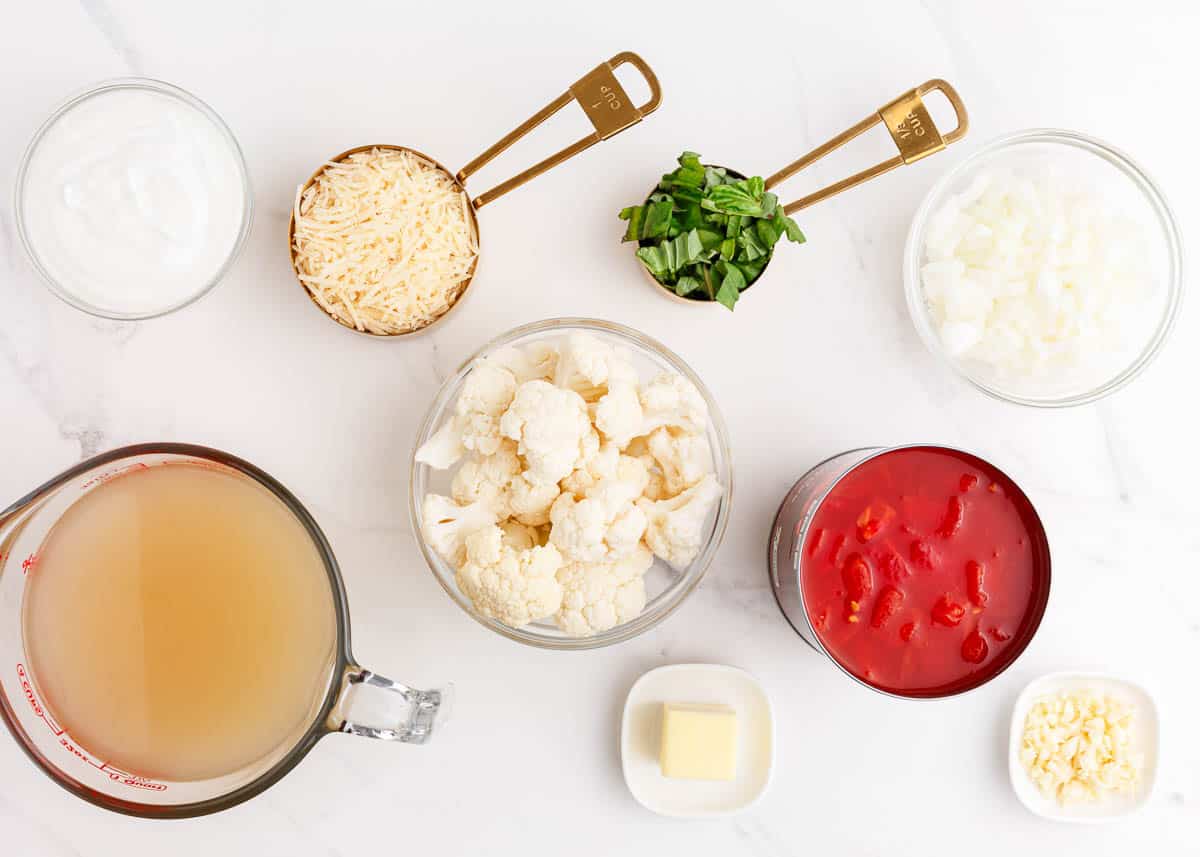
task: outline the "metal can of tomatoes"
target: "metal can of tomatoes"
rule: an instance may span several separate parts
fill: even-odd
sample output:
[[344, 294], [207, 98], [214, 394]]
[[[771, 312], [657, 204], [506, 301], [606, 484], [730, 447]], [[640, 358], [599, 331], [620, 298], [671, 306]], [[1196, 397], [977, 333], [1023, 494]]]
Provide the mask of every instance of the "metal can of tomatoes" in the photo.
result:
[[879, 692], [903, 698], [944, 698], [977, 688], [1009, 667], [1028, 645], [1041, 622], [1049, 598], [1051, 562], [1045, 529], [1029, 498], [1006, 473], [977, 455], [943, 445], [857, 448], [826, 459], [806, 473], [785, 496], [772, 528], [768, 549], [769, 578], [779, 607], [799, 636], [853, 679]]

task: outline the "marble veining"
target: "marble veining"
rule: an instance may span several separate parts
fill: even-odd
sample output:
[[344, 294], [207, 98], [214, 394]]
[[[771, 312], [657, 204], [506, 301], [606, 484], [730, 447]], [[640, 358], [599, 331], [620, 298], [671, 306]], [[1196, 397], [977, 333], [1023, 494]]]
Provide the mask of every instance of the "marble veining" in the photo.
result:
[[[10, 186], [29, 136], [63, 98], [102, 79], [139, 73], [195, 92], [228, 121], [246, 153], [255, 190], [256, 225], [231, 275], [200, 302], [168, 317], [135, 324], [95, 320], [59, 302], [39, 281], [16, 238], [10, 191], [0, 192], [0, 505], [94, 452], [144, 440], [183, 440], [224, 448], [260, 464], [300, 495], [326, 531], [343, 567], [352, 610], [355, 652], [368, 667], [417, 686], [456, 683], [455, 718], [430, 746], [416, 749], [333, 735], [280, 784], [232, 812], [184, 823], [155, 823], [108, 815], [70, 797], [33, 768], [7, 735], [0, 735], [0, 854], [16, 857], [102, 857], [134, 853], [327, 857], [415, 852], [589, 855], [683, 853], [786, 857], [813, 853], [950, 855], [1194, 853], [1200, 837], [1200, 684], [1200, 537], [1195, 508], [1199, 324], [1190, 304], [1160, 360], [1132, 386], [1104, 403], [1056, 413], [994, 403], [948, 375], [923, 348], [904, 307], [899, 263], [910, 217], [932, 180], [993, 136], [1034, 125], [1066, 126], [1107, 138], [1145, 164], [1164, 188], [1189, 240], [1198, 222], [1195, 116], [1184, 109], [1200, 67], [1194, 44], [1200, 12], [1194, 3], [951, 2], [802, 4], [769, 0], [737, 12], [736, 28], [718, 25], [729, 4], [609, 3], [600, 15], [543, 0], [446, 5], [413, 42], [402, 37], [430, 10], [404, 3], [232, 2], [151, 5], [131, 0], [48, 0], [9, 9], [4, 124], [0, 134], [0, 178]], [[631, 323], [683, 355], [712, 388], [732, 432], [736, 473], [733, 520], [721, 552], [700, 589], [662, 626], [620, 647], [575, 656], [535, 651], [505, 641], [463, 616], [424, 567], [409, 532], [407, 455], [437, 386], [486, 340], [527, 321], [569, 314]], [[766, 583], [764, 545], [775, 508], [791, 483], [816, 461], [849, 447], [924, 440], [973, 448], [1010, 471], [1033, 498], [1049, 529], [1056, 569], [1051, 604], [1036, 641], [1010, 671], [981, 691], [951, 702], [910, 706], [861, 690], [811, 653], [780, 616]], [[397, 140], [462, 164], [599, 61], [624, 48], [640, 51], [660, 75], [666, 99], [657, 115], [481, 211], [484, 259], [468, 302], [443, 326], [410, 342], [374, 342], [345, 333], [315, 312], [292, 279], [283, 238], [296, 186], [324, 156], [367, 140]], [[808, 244], [784, 248], [735, 314], [680, 308], [649, 291], [618, 239], [616, 213], [689, 147], [715, 162], [769, 172], [928, 77], [951, 80], [969, 106], [973, 131], [957, 147], [802, 214]], [[623, 786], [615, 736], [623, 694], [650, 667], [685, 661], [727, 662], [755, 672], [771, 694], [779, 729], [775, 780], [762, 801], [744, 815], [703, 823], [669, 821], [643, 811]], [[1011, 703], [1031, 678], [1058, 669], [1104, 669], [1148, 685], [1163, 711], [1164, 751], [1156, 793], [1141, 815], [1108, 827], [1052, 825], [1024, 811], [1008, 787], [1004, 743]], [[579, 135], [582, 117], [558, 117], [479, 178], [477, 192]], [[887, 154], [886, 136], [856, 142], [780, 189], [790, 199]], [[697, 75], [710, 53], [732, 67]]]

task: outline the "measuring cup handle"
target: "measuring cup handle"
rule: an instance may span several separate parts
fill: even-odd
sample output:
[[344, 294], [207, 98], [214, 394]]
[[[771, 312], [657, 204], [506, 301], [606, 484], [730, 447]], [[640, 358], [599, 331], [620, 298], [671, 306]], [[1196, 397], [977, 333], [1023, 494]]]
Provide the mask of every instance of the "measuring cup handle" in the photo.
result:
[[969, 127], [969, 121], [965, 105], [956, 90], [946, 81], [942, 79], [932, 79], [922, 84], [915, 90], [919, 97], [935, 91], [939, 92], [947, 99], [955, 113], [956, 121], [956, 127], [951, 131], [941, 136], [944, 144], [948, 145], [958, 141], [964, 137]]
[[385, 725], [377, 726], [353, 720], [346, 713], [330, 725], [338, 731], [371, 738], [415, 744], [427, 744], [433, 733], [435, 724], [444, 725], [448, 719], [452, 693], [452, 686], [434, 690], [417, 690], [360, 667], [352, 666], [343, 675], [341, 697], [335, 711], [347, 711], [363, 688], [376, 688], [385, 693], [369, 693], [373, 698], [367, 701], [372, 709], [384, 708]]
[[[785, 214], [792, 214], [898, 167], [909, 164], [936, 153], [965, 136], [970, 124], [964, 103], [952, 86], [942, 79], [932, 79], [901, 95], [855, 125], [811, 151], [766, 179], [765, 186], [768, 190], [878, 124], [884, 124], [898, 149], [897, 155], [784, 206]], [[938, 130], [921, 97], [933, 91], [941, 92], [953, 108], [956, 118], [956, 128], [944, 135]]]
[[[598, 66], [574, 84], [564, 93], [461, 169], [456, 177], [461, 185], [469, 177], [572, 101], [577, 101], [594, 126], [593, 132], [506, 181], [474, 198], [471, 204], [477, 209], [594, 145], [636, 124], [661, 105], [661, 90], [657, 77], [645, 61], [634, 52], [624, 51]], [[634, 106], [615, 75], [615, 69], [624, 64], [633, 65], [644, 78], [650, 90], [650, 99], [640, 107]]]

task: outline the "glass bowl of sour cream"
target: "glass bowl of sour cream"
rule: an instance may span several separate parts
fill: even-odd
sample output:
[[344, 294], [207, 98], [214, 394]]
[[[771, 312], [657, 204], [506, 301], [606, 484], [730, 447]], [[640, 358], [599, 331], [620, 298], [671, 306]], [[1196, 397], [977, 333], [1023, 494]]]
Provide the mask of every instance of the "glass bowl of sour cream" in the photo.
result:
[[1110, 145], [1079, 133], [1036, 128], [999, 138], [960, 163], [933, 186], [917, 211], [907, 238], [903, 271], [908, 307], [918, 332], [929, 349], [975, 387], [996, 398], [1028, 406], [1057, 407], [1089, 403], [1110, 394], [1136, 377], [1160, 351], [1177, 317], [1183, 291], [1181, 245], [1178, 227], [1160, 190], [1137, 164]]
[[245, 161], [233, 133], [209, 106], [180, 88], [151, 79], [121, 79], [104, 82], [66, 101], [40, 127], [27, 147], [17, 174], [14, 203], [17, 232], [34, 267], [57, 296], [79, 309], [101, 317], [130, 320], [160, 316], [191, 303], [210, 290], [227, 272], [245, 241], [252, 220], [252, 195]]

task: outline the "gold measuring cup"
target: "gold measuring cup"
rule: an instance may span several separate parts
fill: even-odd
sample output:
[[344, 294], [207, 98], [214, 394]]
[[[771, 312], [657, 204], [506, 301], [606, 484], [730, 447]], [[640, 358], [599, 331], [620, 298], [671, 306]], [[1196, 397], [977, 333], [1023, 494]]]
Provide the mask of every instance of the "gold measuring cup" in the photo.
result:
[[[879, 124], [886, 127], [899, 151], [897, 155], [780, 207], [787, 216], [802, 210], [899, 167], [911, 164], [940, 151], [965, 136], [970, 124], [962, 99], [950, 84], [940, 79], [931, 79], [899, 96], [856, 124], [765, 179], [765, 189], [769, 190]], [[923, 101], [923, 96], [935, 91], [940, 92], [950, 104], [956, 116], [956, 128], [944, 135], [939, 131]], [[691, 304], [708, 303], [719, 305], [713, 300], [681, 296], [654, 278], [644, 266], [638, 265], [656, 290], [675, 300]], [[769, 265], [769, 260], [758, 276], [743, 289], [743, 293], [762, 279]], [[732, 177], [742, 178], [746, 177], [734, 169], [724, 168]], [[646, 200], [659, 189], [657, 183], [646, 196]]]
[[[630, 51], [623, 51], [596, 67], [570, 86], [566, 91], [466, 165], [455, 175], [438, 161], [412, 148], [388, 144], [358, 146], [336, 155], [315, 171], [301, 189], [301, 196], [323, 172], [328, 164], [341, 161], [355, 153], [379, 149], [407, 151], [433, 165], [451, 179], [463, 194], [467, 194], [465, 184], [468, 178], [571, 102], [576, 101], [593, 124], [594, 131], [522, 172], [471, 199], [469, 208], [473, 237], [479, 246], [479, 231], [476, 210], [596, 144], [636, 124], [661, 105], [661, 89], [656, 75], [640, 56]], [[479, 253], [448, 310], [423, 327], [395, 334], [380, 334], [357, 330], [325, 312], [300, 279], [295, 252], [295, 208], [293, 208], [288, 231], [289, 252], [294, 272], [304, 292], [322, 313], [346, 329], [377, 338], [399, 337], [424, 331], [445, 318], [461, 303], [477, 269]], [[643, 77], [650, 90], [650, 99], [640, 107], [634, 105], [615, 75], [615, 70], [625, 64], [632, 65]]]

